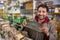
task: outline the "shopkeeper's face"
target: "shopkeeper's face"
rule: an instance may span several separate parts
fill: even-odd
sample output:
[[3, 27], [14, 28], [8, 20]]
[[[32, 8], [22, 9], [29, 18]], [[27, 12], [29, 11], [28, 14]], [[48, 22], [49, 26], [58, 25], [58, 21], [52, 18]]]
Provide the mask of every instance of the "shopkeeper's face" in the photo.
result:
[[40, 20], [46, 19], [44, 18], [47, 16], [47, 12], [48, 13], [46, 8], [40, 7], [39, 8], [37, 12], [37, 14]]

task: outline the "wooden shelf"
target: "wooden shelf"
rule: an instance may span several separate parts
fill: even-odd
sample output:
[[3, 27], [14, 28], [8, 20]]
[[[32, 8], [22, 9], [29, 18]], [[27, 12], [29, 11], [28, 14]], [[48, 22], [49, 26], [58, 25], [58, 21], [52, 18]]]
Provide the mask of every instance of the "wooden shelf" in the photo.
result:
[[60, 4], [56, 4], [52, 6], [56, 6], [60, 7]]
[[48, 14], [59, 15], [60, 15], [60, 13], [48, 13]]

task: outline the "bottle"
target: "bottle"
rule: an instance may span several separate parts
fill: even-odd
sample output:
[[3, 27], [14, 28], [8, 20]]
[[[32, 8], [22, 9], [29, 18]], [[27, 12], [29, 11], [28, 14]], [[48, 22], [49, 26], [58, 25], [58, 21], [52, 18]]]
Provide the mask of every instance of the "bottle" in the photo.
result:
[[57, 7], [55, 9], [55, 13], [58, 13], [59, 11]]

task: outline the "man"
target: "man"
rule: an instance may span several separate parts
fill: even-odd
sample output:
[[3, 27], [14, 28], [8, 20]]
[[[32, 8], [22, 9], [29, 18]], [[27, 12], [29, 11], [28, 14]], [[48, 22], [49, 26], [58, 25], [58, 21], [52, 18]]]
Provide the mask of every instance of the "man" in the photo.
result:
[[46, 5], [42, 4], [38, 6], [37, 9], [37, 16], [36, 14], [35, 19], [38, 23], [42, 24], [42, 28], [39, 29], [41, 30], [45, 33], [45, 37], [44, 40], [57, 40], [57, 35], [56, 30], [54, 26], [50, 21], [48, 17], [48, 7]]

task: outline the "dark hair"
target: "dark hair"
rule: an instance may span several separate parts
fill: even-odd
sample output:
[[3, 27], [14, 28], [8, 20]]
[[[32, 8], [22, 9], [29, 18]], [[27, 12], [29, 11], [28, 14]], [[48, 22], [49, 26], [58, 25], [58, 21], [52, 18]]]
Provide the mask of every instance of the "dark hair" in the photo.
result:
[[48, 13], [48, 6], [44, 4], [42, 4], [38, 6], [37, 9], [37, 10], [41, 7], [46, 8], [46, 9]]

